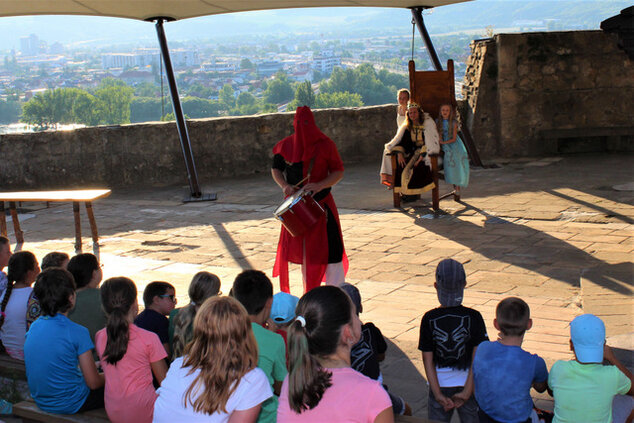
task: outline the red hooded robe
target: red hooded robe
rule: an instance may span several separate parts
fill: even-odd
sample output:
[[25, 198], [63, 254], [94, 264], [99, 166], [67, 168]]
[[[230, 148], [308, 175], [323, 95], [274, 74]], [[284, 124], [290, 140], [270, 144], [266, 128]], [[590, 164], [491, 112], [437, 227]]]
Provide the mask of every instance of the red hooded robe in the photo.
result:
[[[273, 149], [273, 155], [280, 154], [288, 164], [302, 162], [303, 177], [307, 176], [310, 161], [315, 156], [315, 161], [308, 182], [319, 182], [335, 171], [344, 171], [343, 164], [334, 142], [319, 130], [309, 107], [305, 106], [297, 109], [294, 121], [295, 133], [279, 141]], [[306, 251], [306, 275], [305, 288], [306, 292], [320, 285], [324, 279], [328, 260], [328, 241], [325, 217], [319, 221], [308, 233], [301, 237], [294, 237], [282, 226], [273, 273], [273, 277], [280, 276], [280, 289], [285, 292], [289, 292], [288, 262], [302, 264], [304, 256], [303, 246], [305, 241]], [[340, 238], [343, 242], [337, 209], [332, 194], [329, 194], [318, 203], [329, 208], [337, 223]], [[347, 273], [348, 261], [344, 249], [342, 259], [345, 273]]]

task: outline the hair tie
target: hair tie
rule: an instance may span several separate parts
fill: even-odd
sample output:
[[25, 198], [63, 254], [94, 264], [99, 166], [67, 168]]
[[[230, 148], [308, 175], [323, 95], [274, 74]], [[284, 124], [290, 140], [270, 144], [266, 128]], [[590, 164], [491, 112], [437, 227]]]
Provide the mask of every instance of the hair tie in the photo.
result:
[[304, 317], [302, 316], [297, 316], [295, 320], [295, 321], [299, 321], [303, 329], [304, 328], [306, 327], [306, 321]]

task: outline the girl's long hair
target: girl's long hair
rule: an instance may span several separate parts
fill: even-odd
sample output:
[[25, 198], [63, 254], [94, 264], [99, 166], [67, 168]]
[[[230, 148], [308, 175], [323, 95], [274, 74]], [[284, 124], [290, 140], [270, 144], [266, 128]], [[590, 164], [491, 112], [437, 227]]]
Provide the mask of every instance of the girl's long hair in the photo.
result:
[[180, 357], [182, 355], [186, 345], [191, 339], [191, 334], [190, 327], [199, 308], [207, 298], [217, 295], [220, 290], [220, 279], [215, 275], [209, 272], [201, 271], [194, 276], [189, 287], [188, 293], [191, 303], [179, 311], [175, 318], [172, 348], [172, 358]]
[[121, 360], [127, 351], [129, 336], [129, 324], [127, 316], [137, 297], [137, 289], [134, 283], [131, 279], [124, 277], [115, 277], [107, 280], [102, 284], [100, 289], [102, 305], [107, 317], [106, 329], [107, 337], [107, 341], [102, 358], [108, 363], [114, 365]]
[[443, 119], [441, 114], [441, 110], [443, 106], [448, 106], [450, 109], [450, 113], [448, 121], [448, 133], [449, 139], [453, 138], [454, 124], [456, 121], [456, 111], [452, 104], [448, 103], [444, 103], [439, 106], [438, 117], [436, 120], [437, 131], [441, 138], [443, 134]]
[[4, 313], [8, 304], [15, 283], [25, 281], [28, 272], [34, 270], [38, 264], [37, 260], [33, 253], [26, 251], [20, 251], [12, 255], [9, 260], [7, 274], [8, 284], [6, 288], [4, 296], [0, 305], [0, 328], [2, 327], [5, 319]]
[[189, 374], [200, 371], [183, 396], [184, 407], [191, 405], [195, 412], [210, 414], [217, 412], [226, 413], [226, 403], [236, 389], [242, 377], [257, 366], [258, 358], [258, 348], [246, 310], [237, 300], [231, 297], [215, 297], [207, 298], [200, 308], [194, 320], [193, 341], [186, 346], [183, 367], [190, 367]]
[[289, 377], [289, 404], [291, 409], [298, 413], [316, 407], [322, 398], [326, 389], [332, 385], [332, 374], [320, 366], [319, 358], [324, 358], [334, 353], [338, 347], [342, 327], [351, 321], [353, 307], [350, 299], [344, 291], [334, 286], [322, 286], [313, 289], [304, 295], [300, 300], [296, 309], [296, 315], [302, 317], [305, 321], [305, 328], [300, 320], [296, 320], [290, 325], [288, 336], [290, 370]]

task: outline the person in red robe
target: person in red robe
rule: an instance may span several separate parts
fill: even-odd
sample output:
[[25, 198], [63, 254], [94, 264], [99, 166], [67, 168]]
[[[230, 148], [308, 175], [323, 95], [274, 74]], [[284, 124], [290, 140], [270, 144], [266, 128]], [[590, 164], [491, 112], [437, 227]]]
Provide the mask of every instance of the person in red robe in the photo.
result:
[[[348, 266], [348, 261], [345, 253], [337, 208], [330, 189], [342, 179], [344, 171], [343, 163], [334, 142], [319, 130], [309, 107], [298, 107], [294, 119], [294, 133], [278, 142], [273, 149], [272, 177], [287, 198], [301, 188], [312, 193], [313, 197], [326, 211], [326, 216], [320, 220], [302, 236], [294, 237], [282, 226], [272, 277], [280, 277], [280, 289], [285, 292], [289, 292], [288, 262], [301, 264], [305, 292], [320, 285], [323, 280], [328, 284], [338, 285], [344, 282]], [[304, 184], [299, 183], [308, 177]]]

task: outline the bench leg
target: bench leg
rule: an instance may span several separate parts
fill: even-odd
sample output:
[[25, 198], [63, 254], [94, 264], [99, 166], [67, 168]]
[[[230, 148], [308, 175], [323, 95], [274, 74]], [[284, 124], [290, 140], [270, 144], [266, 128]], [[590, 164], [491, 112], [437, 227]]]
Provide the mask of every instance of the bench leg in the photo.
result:
[[5, 210], [4, 201], [0, 201], [0, 235], [6, 237], [7, 237], [7, 230], [6, 217]]
[[9, 202], [9, 206], [13, 224], [14, 228], [14, 233], [18, 244], [22, 244], [24, 242], [23, 233], [21, 230], [19, 222], [18, 214], [16, 208], [16, 203], [14, 202]]
[[91, 202], [86, 202], [85, 205], [91, 229], [92, 238], [93, 242], [93, 251], [96, 257], [99, 259], [99, 239], [97, 226], [93, 211]]
[[80, 211], [79, 202], [73, 202], [73, 209], [75, 229], [75, 254], [78, 254], [82, 252], [81, 227], [80, 216]]

